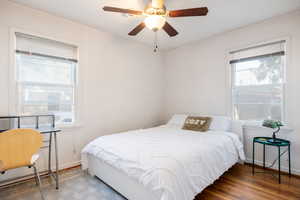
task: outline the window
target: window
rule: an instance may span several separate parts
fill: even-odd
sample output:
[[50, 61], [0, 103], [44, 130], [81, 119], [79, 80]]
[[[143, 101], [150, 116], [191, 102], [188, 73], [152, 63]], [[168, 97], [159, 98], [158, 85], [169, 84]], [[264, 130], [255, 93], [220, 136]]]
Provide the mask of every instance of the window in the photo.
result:
[[237, 51], [231, 53], [232, 60], [230, 61], [232, 74], [232, 101], [233, 115], [235, 119], [246, 120], [260, 120], [269, 119], [284, 120], [284, 86], [285, 56], [285, 41], [280, 41], [271, 44], [259, 46]]
[[59, 124], [72, 124], [75, 122], [76, 100], [76, 77], [77, 59], [76, 61], [77, 48], [73, 46], [50, 40], [36, 37], [20, 33], [16, 33], [16, 84], [17, 88], [16, 93], [16, 112], [21, 115], [48, 114], [56, 114], [56, 122]]

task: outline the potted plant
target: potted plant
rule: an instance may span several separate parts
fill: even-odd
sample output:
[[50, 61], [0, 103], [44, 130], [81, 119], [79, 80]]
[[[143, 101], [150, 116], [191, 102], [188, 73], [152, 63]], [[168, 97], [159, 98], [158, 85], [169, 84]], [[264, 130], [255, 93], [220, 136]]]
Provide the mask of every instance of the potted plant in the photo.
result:
[[276, 135], [280, 130], [282, 126], [284, 126], [282, 122], [278, 120], [264, 120], [262, 127], [263, 126], [269, 128], [276, 129], [278, 129], [273, 132], [272, 139], [271, 138], [270, 142], [276, 142]]

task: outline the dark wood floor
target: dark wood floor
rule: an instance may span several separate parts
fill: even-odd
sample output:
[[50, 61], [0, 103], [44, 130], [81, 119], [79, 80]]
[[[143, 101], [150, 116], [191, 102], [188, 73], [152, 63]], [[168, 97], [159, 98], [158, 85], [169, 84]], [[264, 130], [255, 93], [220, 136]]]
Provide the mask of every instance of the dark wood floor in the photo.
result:
[[[273, 175], [269, 173], [256, 173], [253, 177], [250, 165], [243, 165], [237, 164], [227, 172], [218, 180], [212, 185], [207, 188], [200, 194], [199, 194], [195, 200], [300, 200], [300, 177], [291, 177], [284, 175], [282, 177], [282, 183], [278, 185], [278, 179]], [[257, 171], [262, 171], [262, 169], [257, 169]], [[269, 172], [273, 172], [268, 170], [267, 170]]]
[[[282, 184], [278, 184], [278, 179], [270, 174], [257, 173], [253, 177], [250, 165], [242, 165], [238, 164], [233, 167], [212, 185], [205, 189], [202, 193], [197, 196], [195, 200], [300, 200], [300, 178], [296, 177], [282, 176]], [[77, 167], [72, 169], [62, 171], [60, 179], [61, 187], [59, 191], [54, 188], [52, 183], [47, 181], [48, 179], [43, 178], [44, 190], [45, 196], [50, 200], [76, 200], [93, 199], [97, 200], [104, 199], [108, 200], [119, 199], [125, 199], [123, 198], [110, 198], [109, 193], [112, 197], [116, 194], [113, 190], [103, 184], [99, 179], [93, 178], [82, 172], [80, 168]], [[28, 182], [0, 190], [0, 200], [41, 200], [37, 189], [33, 180]], [[87, 188], [83, 193], [79, 188]], [[257, 171], [261, 171], [263, 169], [257, 169]], [[89, 196], [92, 198], [87, 198]]]

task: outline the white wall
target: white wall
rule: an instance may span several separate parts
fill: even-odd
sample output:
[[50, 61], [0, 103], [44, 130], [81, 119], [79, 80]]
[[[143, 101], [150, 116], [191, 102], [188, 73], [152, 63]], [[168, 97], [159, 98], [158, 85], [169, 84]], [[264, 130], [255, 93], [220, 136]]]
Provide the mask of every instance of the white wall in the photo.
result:
[[[153, 126], [159, 124], [161, 120], [161, 111], [166, 121], [173, 113], [200, 113], [224, 115], [230, 115], [230, 104], [229, 71], [226, 58], [229, 49], [237, 48], [282, 37], [290, 37], [289, 64], [287, 70], [287, 119], [290, 126], [294, 128], [295, 132], [286, 136], [292, 140], [292, 163], [295, 174], [300, 172], [300, 160], [296, 158], [300, 151], [300, 124], [298, 123], [300, 95], [299, 90], [300, 58], [298, 54], [300, 50], [300, 11], [239, 29], [196, 42], [168, 52], [166, 55], [153, 54], [152, 49], [142, 44], [126, 40], [52, 15], [3, 0], [1, 0], [0, 9], [0, 115], [9, 115], [9, 91], [8, 71], [9, 67], [13, 67], [10, 62], [10, 28], [16, 28], [64, 41], [68, 41], [79, 46], [79, 56], [80, 64], [82, 105], [80, 110], [81, 126], [75, 128], [65, 129], [59, 137], [60, 157], [61, 168], [77, 164], [80, 159], [80, 151], [84, 145], [93, 139], [101, 135], [127, 130]], [[246, 149], [247, 157], [251, 159], [251, 138], [255, 135], [266, 135], [265, 130], [248, 128], [246, 132]], [[6, 175], [0, 177], [0, 181], [13, 175], [21, 175], [23, 171], [11, 171]], [[41, 165], [45, 166], [46, 162], [42, 158]], [[269, 157], [274, 156], [269, 153]]]
[[[288, 48], [287, 85], [286, 97], [287, 109], [287, 122], [295, 131], [287, 135], [282, 134], [279, 136], [289, 138], [292, 142], [292, 166], [295, 173], [300, 173], [300, 161], [299, 157], [300, 153], [300, 125], [299, 121], [300, 111], [299, 107], [300, 97], [300, 58], [299, 54], [300, 50], [300, 11], [277, 17], [263, 22], [238, 29], [218, 35], [178, 48], [167, 53], [165, 59], [166, 70], [165, 105], [165, 120], [175, 113], [200, 113], [222, 115], [231, 115], [230, 106], [230, 86], [229, 67], [227, 57], [229, 50], [246, 46], [283, 37], [289, 38]], [[246, 131], [246, 148], [247, 158], [251, 159], [251, 154], [252, 150], [251, 141], [252, 137], [258, 135], [271, 135], [264, 130], [249, 128]], [[274, 152], [268, 152], [269, 161], [275, 158]], [[259, 158], [256, 163], [261, 163]], [[287, 166], [285, 161], [284, 166]]]
[[[0, 115], [9, 115], [9, 99], [8, 95], [9, 85], [8, 75], [9, 67], [13, 67], [10, 62], [10, 52], [11, 28], [15, 28], [63, 41], [79, 45], [80, 77], [82, 104], [80, 108], [80, 127], [64, 129], [61, 135], [59, 135], [59, 145], [60, 167], [68, 167], [77, 164], [80, 159], [80, 152], [83, 146], [96, 137], [107, 134], [134, 129], [154, 126], [160, 122], [160, 114], [162, 107], [163, 96], [162, 81], [163, 72], [161, 55], [153, 53], [152, 49], [142, 44], [126, 40], [98, 30], [82, 25], [36, 10], [13, 3], [5, 0], [1, 0], [0, 5], [0, 97]], [[6, 176], [1, 176], [0, 180], [8, 177], [12, 175], [19, 175], [23, 173], [21, 170], [8, 172]], [[45, 161], [43, 158], [40, 165], [45, 166]]]

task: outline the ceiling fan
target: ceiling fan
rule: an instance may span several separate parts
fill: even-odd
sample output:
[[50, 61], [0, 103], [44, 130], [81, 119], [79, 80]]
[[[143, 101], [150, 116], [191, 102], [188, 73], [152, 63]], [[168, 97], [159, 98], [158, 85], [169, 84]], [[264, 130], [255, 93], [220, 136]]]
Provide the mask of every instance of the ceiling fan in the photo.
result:
[[144, 10], [136, 10], [113, 7], [106, 6], [102, 8], [104, 11], [122, 13], [128, 14], [136, 16], [143, 15], [141, 16], [146, 16], [145, 20], [132, 30], [129, 34], [131, 36], [135, 36], [140, 32], [146, 27], [156, 32], [162, 28], [170, 37], [175, 37], [178, 33], [166, 20], [167, 17], [175, 18], [176, 17], [183, 17], [202, 16], [206, 16], [208, 12], [208, 7], [190, 8], [191, 9], [174, 10], [168, 11], [164, 4], [164, 0], [153, 0]]

